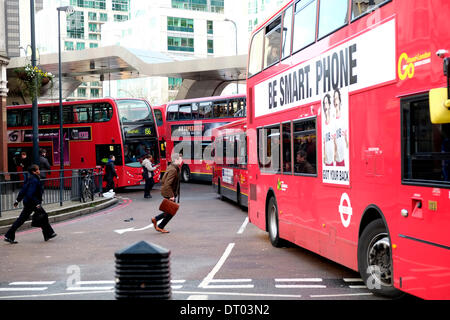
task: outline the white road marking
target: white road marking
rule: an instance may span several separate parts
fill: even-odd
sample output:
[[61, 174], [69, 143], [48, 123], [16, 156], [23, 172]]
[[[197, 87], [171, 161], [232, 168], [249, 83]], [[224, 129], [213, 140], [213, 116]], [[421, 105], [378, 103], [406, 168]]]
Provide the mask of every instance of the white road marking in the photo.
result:
[[[249, 293], [245, 293], [225, 292], [214, 292], [210, 291], [212, 292], [207, 292], [208, 295], [213, 295], [234, 296], [244, 296], [261, 297], [282, 298], [300, 298], [301, 296], [302, 295], [297, 295], [277, 294], [269, 294]], [[201, 295], [205, 294], [203, 292], [183, 291], [174, 291], [173, 293], [180, 294]]]
[[326, 288], [326, 286], [324, 285], [275, 285], [276, 288], [281, 289], [286, 289], [299, 288], [303, 289], [310, 288]]
[[[275, 283], [275, 287], [279, 289], [286, 289], [299, 288], [303, 289], [310, 288], [326, 288], [326, 286], [324, 285], [310, 284], [279, 284]], [[275, 282], [281, 283], [280, 282], [285, 283], [287, 282], [292, 283], [301, 282], [299, 283], [312, 282], [321, 282], [324, 280], [320, 278], [296, 278], [290, 279], [284, 278], [282, 279], [275, 279]]]
[[242, 234], [245, 230], [245, 229], [249, 222], [249, 218], [247, 217], [244, 221], [237, 233], [238, 234]]
[[12, 282], [8, 284], [11, 285], [13, 286], [16, 285], [51, 285], [55, 283], [57, 281], [24, 281], [20, 282]]
[[210, 282], [221, 268], [230, 254], [235, 245], [235, 243], [230, 243], [227, 247], [224, 253], [210, 273], [206, 276], [200, 284], [199, 287], [202, 288], [206, 288]]
[[208, 296], [206, 295], [192, 295], [188, 297], [187, 300], [208, 300]]
[[311, 298], [321, 298], [338, 297], [343, 297], [360, 296], [367, 296], [374, 295], [371, 293], [356, 293], [352, 294], [338, 294], [320, 295], [310, 295]]
[[114, 230], [114, 232], [115, 232], [121, 235], [128, 232], [137, 232], [146, 230], [154, 227], [153, 224], [151, 224], [147, 226], [139, 229], [135, 229], [134, 227], [125, 229]]
[[114, 289], [114, 287], [82, 287], [72, 286], [74, 287], [69, 287], [65, 289], [68, 291], [99, 291], [103, 290], [104, 291], [108, 291]]
[[343, 278], [343, 281], [346, 282], [362, 282], [364, 281], [360, 278]]
[[354, 289], [367, 289], [367, 286], [363, 285], [350, 285], [349, 288]]
[[48, 289], [48, 287], [37, 287], [23, 288], [19, 288], [15, 287], [17, 288], [0, 288], [0, 292], [4, 292], [21, 291], [44, 291]]
[[281, 278], [283, 279], [275, 279], [275, 282], [322, 282], [323, 280], [324, 279], [318, 278], [294, 278], [290, 279], [286, 278]]
[[[108, 293], [108, 291], [85, 292], [84, 292], [72, 292], [66, 293], [68, 292], [62, 293], [47, 294], [33, 295], [11, 296], [0, 296], [0, 299], [19, 299], [23, 298], [27, 299], [32, 298], [51, 297], [62, 296], [79, 295], [94, 294], [101, 294]], [[109, 291], [109, 292], [113, 293], [114, 291], [113, 290]]]
[[214, 283], [226, 283], [246, 282], [252, 282], [252, 279], [214, 279], [210, 280], [210, 283], [216, 282]]
[[90, 285], [95, 284], [99, 285], [104, 284], [115, 284], [115, 281], [105, 280], [101, 280], [103, 281], [82, 281], [76, 282], [76, 285]]

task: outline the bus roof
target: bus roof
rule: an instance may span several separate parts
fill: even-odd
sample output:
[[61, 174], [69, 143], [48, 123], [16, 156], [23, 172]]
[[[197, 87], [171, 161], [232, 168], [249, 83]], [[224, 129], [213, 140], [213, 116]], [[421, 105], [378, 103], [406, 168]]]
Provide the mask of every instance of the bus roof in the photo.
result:
[[[87, 100], [69, 101], [63, 101], [63, 105], [89, 104], [91, 103], [114, 102], [124, 100], [133, 100], [146, 101], [145, 99], [137, 98], [116, 98], [106, 97], [104, 98]], [[9, 109], [15, 109], [30, 108], [33, 106], [30, 104], [25, 104], [21, 105], [12, 105], [6, 107]], [[54, 106], [59, 106], [59, 102], [52, 102], [50, 103], [39, 103], [38, 105], [39, 107]]]
[[246, 97], [246, 94], [240, 94], [238, 95], [216, 96], [210, 97], [206, 97], [190, 99], [174, 101], [167, 103], [167, 106], [171, 105], [180, 104], [185, 104], [189, 103], [198, 102], [213, 101], [227, 99], [237, 98], [241, 98]]

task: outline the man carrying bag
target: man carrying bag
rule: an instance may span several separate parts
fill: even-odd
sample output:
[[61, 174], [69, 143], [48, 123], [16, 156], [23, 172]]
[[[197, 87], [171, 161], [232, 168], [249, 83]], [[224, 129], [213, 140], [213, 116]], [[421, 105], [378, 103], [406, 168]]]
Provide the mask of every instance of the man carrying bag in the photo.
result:
[[[178, 211], [179, 204], [175, 203], [175, 199], [180, 196], [180, 166], [182, 162], [182, 157], [178, 154], [172, 154], [172, 163], [167, 169], [162, 180], [161, 194], [164, 198], [164, 199], [160, 206], [160, 210], [163, 211], [161, 214], [151, 219], [154, 226], [157, 231], [163, 233], [170, 233], [166, 230], [164, 228], [176, 213], [177, 209]], [[160, 219], [162, 221], [158, 226], [157, 223]]]
[[24, 207], [19, 216], [5, 235], [4, 241], [14, 244], [18, 243], [15, 239], [15, 233], [20, 226], [30, 217], [31, 213], [35, 212], [36, 217], [33, 217], [32, 226], [37, 226], [41, 228], [43, 233], [44, 239], [46, 241], [56, 236], [56, 234], [49, 223], [47, 214], [41, 205], [42, 201], [43, 189], [40, 179], [40, 173], [39, 166], [34, 164], [29, 169], [29, 177], [20, 191], [13, 207], [18, 207], [19, 202], [23, 200]]

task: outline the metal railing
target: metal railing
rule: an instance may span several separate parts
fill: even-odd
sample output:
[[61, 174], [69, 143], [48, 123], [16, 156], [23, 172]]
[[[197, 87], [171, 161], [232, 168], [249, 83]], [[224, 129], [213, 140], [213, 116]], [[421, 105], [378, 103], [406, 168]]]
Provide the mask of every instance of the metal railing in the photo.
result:
[[[60, 170], [40, 171], [46, 174], [46, 179], [41, 179], [44, 189], [42, 204], [44, 205], [58, 203], [62, 204], [68, 201], [92, 201], [96, 193], [100, 194], [103, 192], [102, 187], [103, 181], [102, 177], [103, 173], [101, 168], [86, 168], [88, 169], [63, 170], [63, 177], [60, 176]], [[0, 217], [2, 212], [16, 209], [13, 205], [29, 173], [19, 172], [10, 172], [6, 173], [0, 173]], [[22, 201], [17, 208], [23, 208]], [[92, 197], [86, 197], [86, 194], [92, 194]]]

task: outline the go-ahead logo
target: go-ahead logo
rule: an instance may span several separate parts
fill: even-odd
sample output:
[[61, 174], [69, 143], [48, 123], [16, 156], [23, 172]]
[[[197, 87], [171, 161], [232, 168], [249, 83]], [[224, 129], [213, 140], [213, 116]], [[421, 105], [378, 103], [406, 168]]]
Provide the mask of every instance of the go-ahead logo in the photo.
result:
[[413, 57], [409, 57], [407, 53], [402, 53], [399, 58], [398, 65], [398, 75], [400, 80], [406, 80], [407, 78], [411, 79], [415, 76], [416, 68], [430, 63], [431, 63], [431, 52], [424, 53], [418, 54]]

